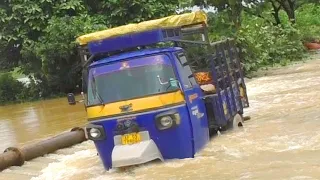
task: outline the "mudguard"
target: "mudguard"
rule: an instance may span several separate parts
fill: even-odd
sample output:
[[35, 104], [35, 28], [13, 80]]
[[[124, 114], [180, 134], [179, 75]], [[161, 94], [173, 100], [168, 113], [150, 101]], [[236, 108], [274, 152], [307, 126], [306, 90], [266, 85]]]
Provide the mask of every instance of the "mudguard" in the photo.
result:
[[140, 164], [148, 162], [157, 159], [161, 159], [159, 160], [163, 161], [163, 158], [160, 152], [155, 143], [151, 138], [150, 140], [139, 142], [141, 143], [130, 145], [116, 145], [113, 150], [112, 153], [112, 167], [114, 168], [128, 166]]

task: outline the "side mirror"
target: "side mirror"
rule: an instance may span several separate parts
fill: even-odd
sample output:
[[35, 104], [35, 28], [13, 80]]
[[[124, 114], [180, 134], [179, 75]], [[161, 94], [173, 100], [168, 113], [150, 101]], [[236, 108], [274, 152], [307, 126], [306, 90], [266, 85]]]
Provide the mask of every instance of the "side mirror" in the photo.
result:
[[73, 93], [68, 93], [67, 97], [69, 105], [75, 105], [76, 103], [75, 97]]

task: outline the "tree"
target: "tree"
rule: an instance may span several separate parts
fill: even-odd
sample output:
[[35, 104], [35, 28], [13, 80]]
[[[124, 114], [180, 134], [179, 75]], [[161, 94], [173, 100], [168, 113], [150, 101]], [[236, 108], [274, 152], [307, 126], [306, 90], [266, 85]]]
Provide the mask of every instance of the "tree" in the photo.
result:
[[274, 12], [274, 16], [277, 23], [278, 24], [282, 23], [280, 22], [279, 13], [280, 9], [283, 9], [286, 13], [290, 22], [293, 24], [297, 23], [296, 22], [296, 15], [295, 11], [304, 4], [311, 3], [319, 4], [320, 2], [319, 0], [267, 0], [272, 4]]
[[257, 0], [244, 0], [246, 1], [238, 0], [195, 0], [192, 2], [196, 5], [206, 7], [211, 6], [215, 7], [218, 11], [219, 12], [223, 11], [227, 11], [230, 21], [233, 22], [234, 25], [236, 29], [239, 29], [241, 26], [241, 14], [244, 8], [246, 8], [246, 6], [251, 6], [252, 4], [259, 3], [259, 1]]
[[15, 66], [19, 65], [21, 59], [23, 59], [20, 52], [23, 48], [25, 44], [29, 44], [33, 42], [33, 41], [37, 41], [39, 37], [43, 35], [43, 30], [47, 25], [50, 18], [54, 16], [58, 16], [73, 15], [78, 14], [84, 10], [84, 7], [80, 0], [74, 0], [66, 2], [63, 0], [52, 1], [48, 0], [29, 0], [25, 1], [17, 0], [3, 0], [0, 5], [0, 27], [1, 37], [0, 35], [1, 55], [0, 64], [6, 64], [6, 66], [2, 66], [1, 68], [9, 69]]
[[22, 71], [26, 74], [33, 74], [40, 82], [39, 86], [45, 91], [44, 95], [49, 95], [55, 93], [73, 91], [76, 85], [80, 83], [80, 73], [79, 65], [80, 61], [77, 52], [77, 45], [75, 42], [76, 37], [83, 34], [128, 23], [137, 22], [169, 15], [174, 13], [179, 4], [178, 0], [174, 1], [166, 0], [143, 0], [139, 1], [133, 0], [67, 0], [69, 1], [61, 0], [4, 0], [0, 2], [0, 54], [0, 64], [2, 69], [10, 70], [14, 67], [21, 66]]
[[276, 0], [281, 6], [282, 8], [286, 13], [288, 17], [290, 22], [294, 24], [296, 21], [295, 13], [296, 7], [296, 0]]
[[282, 6], [275, 0], [267, 0], [271, 3], [273, 10], [272, 14], [274, 17], [275, 21], [275, 25], [277, 25], [281, 24], [281, 22], [279, 14], [280, 11]]
[[179, 4], [179, 0], [111, 0], [109, 1], [103, 1], [102, 6], [101, 5], [103, 14], [105, 14], [105, 12], [109, 12], [106, 17], [112, 27], [113, 26], [123, 25], [127, 23], [134, 23], [148, 20], [156, 18], [168, 16], [173, 14], [177, 8]]

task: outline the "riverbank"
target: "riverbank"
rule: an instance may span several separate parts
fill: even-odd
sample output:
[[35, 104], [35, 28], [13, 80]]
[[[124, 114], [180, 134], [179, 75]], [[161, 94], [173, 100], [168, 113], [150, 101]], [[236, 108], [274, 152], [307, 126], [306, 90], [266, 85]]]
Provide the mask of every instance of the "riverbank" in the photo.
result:
[[250, 73], [250, 75], [247, 79], [249, 82], [252, 78], [256, 78], [266, 76], [279, 75], [281, 74], [292, 73], [287, 71], [293, 67], [298, 66], [299, 66], [302, 64], [307, 63], [314, 60], [320, 59], [320, 50], [316, 51], [310, 51], [305, 55], [307, 56], [299, 61], [292, 61], [286, 65], [285, 66], [278, 64], [271, 66], [261, 68], [257, 71]]
[[56, 94], [58, 95], [53, 95], [48, 97], [36, 99], [31, 100], [27, 100], [11, 101], [3, 103], [0, 103], [0, 107], [2, 106], [15, 105], [20, 104], [31, 103], [44, 101], [56, 99], [62, 98], [67, 96], [67, 94]]

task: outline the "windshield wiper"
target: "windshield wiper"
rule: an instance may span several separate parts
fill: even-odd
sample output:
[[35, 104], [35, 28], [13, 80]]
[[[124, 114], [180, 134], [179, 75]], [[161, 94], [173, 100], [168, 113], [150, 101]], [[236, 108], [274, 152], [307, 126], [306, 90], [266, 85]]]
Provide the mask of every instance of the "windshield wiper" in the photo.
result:
[[105, 106], [105, 104], [101, 96], [97, 90], [97, 89], [95, 81], [95, 78], [92, 73], [92, 82], [91, 80], [92, 92], [94, 96], [96, 96], [99, 101], [99, 105], [101, 105]]

